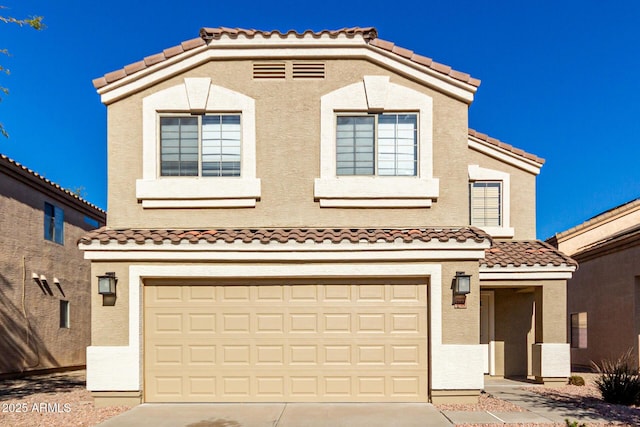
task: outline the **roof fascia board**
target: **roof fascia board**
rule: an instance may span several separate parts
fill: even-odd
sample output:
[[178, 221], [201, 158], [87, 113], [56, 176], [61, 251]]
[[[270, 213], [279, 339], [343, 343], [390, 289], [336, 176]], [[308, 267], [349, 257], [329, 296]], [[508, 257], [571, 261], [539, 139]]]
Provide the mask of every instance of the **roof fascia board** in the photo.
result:
[[106, 219], [105, 212], [96, 207], [94, 207], [82, 199], [67, 193], [67, 191], [50, 181], [45, 181], [45, 178], [40, 175], [36, 175], [8, 161], [4, 163], [4, 167], [0, 166], [0, 172], [34, 189], [49, 198], [65, 204], [86, 215], [94, 218], [104, 223]]
[[552, 267], [531, 267], [509, 268], [503, 268], [498, 271], [481, 266], [479, 270], [479, 280], [486, 280], [547, 280], [562, 279], [566, 280], [571, 278], [576, 268], [572, 266]]
[[468, 144], [469, 148], [492, 157], [528, 172], [537, 175], [539, 174], [542, 166], [538, 163], [493, 145], [472, 136], [468, 136]]
[[316, 42], [299, 45], [287, 44], [248, 44], [240, 48], [235, 44], [227, 46], [217, 44], [201, 47], [188, 51], [98, 89], [102, 102], [107, 105], [166, 79], [214, 59], [270, 59], [274, 58], [297, 59], [304, 58], [325, 59], [341, 58], [368, 59], [375, 63], [392, 69], [402, 75], [445, 93], [468, 104], [472, 102], [477, 88], [413, 63], [394, 54], [385, 52], [367, 45], [362, 42], [345, 41], [338, 45], [332, 43], [325, 46], [320, 45]]
[[308, 262], [315, 261], [319, 262], [338, 261], [397, 261], [402, 260], [419, 261], [480, 260], [484, 254], [484, 250], [480, 249], [452, 250], [407, 250], [403, 251], [385, 250], [371, 251], [367, 250], [355, 251], [220, 251], [205, 251], [199, 252], [183, 251], [95, 251], [85, 249], [85, 259], [96, 261], [131, 261], [166, 262], [177, 261], [181, 262], [194, 261], [222, 261], [227, 262], [238, 261], [245, 262], [249, 261], [276, 262]]
[[602, 256], [612, 254], [618, 252], [640, 245], [640, 232], [637, 231], [627, 236], [621, 236], [605, 243], [600, 244], [572, 255], [573, 258], [580, 263]]
[[[107, 243], [102, 243], [98, 241], [93, 241], [89, 244], [83, 243], [78, 244], [79, 249], [88, 251], [129, 252], [230, 252], [343, 252], [368, 251], [372, 252], [383, 251], [404, 251], [417, 250], [440, 251], [459, 251], [476, 250], [483, 251], [491, 246], [488, 239], [478, 243], [472, 240], [461, 242], [454, 241], [442, 242], [435, 239], [429, 242], [415, 241], [408, 243], [401, 241], [390, 243], [384, 242], [368, 243], [370, 242], [354, 243], [346, 241], [335, 243], [328, 241], [317, 243], [312, 241], [301, 243], [293, 241], [285, 243], [273, 242], [267, 245], [256, 240], [248, 243], [239, 240], [232, 243], [221, 241], [213, 243], [201, 240], [196, 243], [192, 243], [186, 240], [177, 243], [165, 242], [159, 244], [150, 240], [142, 244], [133, 242], [121, 243], [114, 241]], [[480, 259], [484, 257], [484, 252], [477, 258]]]
[[611, 211], [606, 212], [588, 220], [583, 223], [563, 232], [556, 234], [556, 238], [559, 243], [563, 242], [587, 232], [605, 224], [612, 222], [622, 217], [633, 213], [640, 210], [640, 198]]

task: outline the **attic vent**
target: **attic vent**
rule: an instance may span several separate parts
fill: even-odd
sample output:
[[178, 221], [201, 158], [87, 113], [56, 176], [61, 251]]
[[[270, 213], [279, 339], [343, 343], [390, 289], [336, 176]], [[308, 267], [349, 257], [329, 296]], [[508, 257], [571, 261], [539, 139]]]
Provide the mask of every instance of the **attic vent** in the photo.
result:
[[293, 79], [325, 78], [325, 64], [316, 62], [293, 62]]
[[285, 63], [253, 63], [253, 79], [285, 79]]

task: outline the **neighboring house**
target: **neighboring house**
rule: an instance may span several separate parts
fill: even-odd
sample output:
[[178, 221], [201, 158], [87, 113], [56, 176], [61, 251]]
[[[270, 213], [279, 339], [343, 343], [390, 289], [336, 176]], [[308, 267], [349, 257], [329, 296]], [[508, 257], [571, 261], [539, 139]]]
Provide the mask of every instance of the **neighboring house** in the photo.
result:
[[567, 302], [572, 364], [575, 368], [591, 368], [592, 362], [599, 363], [606, 359], [617, 359], [630, 349], [632, 361], [638, 367], [640, 330], [640, 198], [600, 214], [577, 226], [556, 235], [548, 241], [578, 261], [580, 266], [568, 284]]
[[[181, 402], [411, 402], [475, 400], [484, 386], [484, 375], [531, 376], [544, 383], [564, 382], [569, 373], [569, 349], [566, 336], [565, 287], [576, 263], [548, 245], [535, 240], [535, 181], [544, 160], [468, 128], [468, 110], [480, 81], [380, 38], [373, 27], [287, 34], [240, 29], [204, 28], [197, 37], [93, 81], [108, 111], [109, 221], [106, 228], [87, 234], [79, 244], [93, 264], [92, 344], [88, 349], [87, 385], [98, 403]], [[117, 282], [114, 295], [108, 287], [109, 275]]]
[[86, 364], [86, 348], [90, 343], [91, 280], [90, 275], [90, 262], [83, 259], [83, 254], [77, 249], [77, 240], [88, 231], [105, 224], [105, 212], [72, 193], [5, 156], [0, 154], [0, 327], [2, 331], [0, 342], [0, 375], [15, 375], [25, 372], [80, 367]]

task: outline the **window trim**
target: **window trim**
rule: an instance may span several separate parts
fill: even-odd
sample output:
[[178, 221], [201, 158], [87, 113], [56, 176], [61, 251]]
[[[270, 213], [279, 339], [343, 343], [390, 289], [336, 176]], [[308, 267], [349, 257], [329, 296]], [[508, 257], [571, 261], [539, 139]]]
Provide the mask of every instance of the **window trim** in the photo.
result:
[[[337, 131], [337, 122], [340, 117], [374, 117], [374, 142], [373, 153], [374, 173], [369, 175], [361, 174], [350, 174], [337, 175], [337, 134], [336, 137], [336, 176], [343, 177], [363, 176], [366, 177], [412, 177], [419, 176], [419, 167], [418, 163], [419, 155], [419, 148], [418, 137], [420, 133], [419, 124], [419, 113], [414, 111], [386, 111], [377, 113], [369, 112], [336, 112], [335, 116], [336, 124], [336, 133]], [[416, 124], [415, 133], [416, 131], [415, 146], [414, 168], [415, 174], [413, 175], [379, 175], [379, 152], [378, 148], [379, 136], [379, 115], [393, 115], [397, 116], [402, 115], [414, 115], [416, 118]]]
[[[256, 141], [255, 118], [255, 100], [245, 95], [223, 87], [211, 84], [211, 78], [185, 78], [183, 83], [152, 94], [143, 99], [143, 177], [136, 180], [136, 196], [144, 208], [254, 207], [261, 196], [261, 182], [256, 176]], [[210, 177], [160, 176], [159, 159], [159, 116], [166, 114], [217, 114], [222, 112], [241, 114], [241, 168], [240, 177], [215, 177], [215, 185], [211, 185]]]
[[[321, 96], [321, 120], [320, 177], [315, 179], [314, 188], [314, 198], [320, 203], [320, 207], [430, 207], [439, 194], [439, 180], [433, 177], [432, 145], [433, 129], [432, 98], [426, 94], [391, 82], [389, 76], [364, 76], [362, 81], [348, 85]], [[340, 113], [362, 113], [409, 112], [418, 114], [418, 143], [417, 176], [338, 176], [336, 169], [336, 115]]]
[[488, 226], [481, 226], [472, 224], [471, 217], [471, 190], [472, 186], [468, 184], [469, 202], [469, 224], [478, 228], [488, 233], [493, 237], [506, 238], [512, 238], [514, 235], [514, 228], [510, 227], [510, 174], [505, 172], [484, 168], [477, 165], [468, 165], [468, 176], [470, 184], [476, 181], [488, 181], [501, 183], [501, 226], [496, 227]]

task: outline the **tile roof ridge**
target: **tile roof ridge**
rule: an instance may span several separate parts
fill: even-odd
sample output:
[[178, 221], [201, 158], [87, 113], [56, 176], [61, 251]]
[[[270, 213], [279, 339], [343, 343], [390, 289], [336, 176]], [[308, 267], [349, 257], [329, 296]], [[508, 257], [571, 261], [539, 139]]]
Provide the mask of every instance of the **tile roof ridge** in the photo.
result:
[[196, 243], [201, 240], [211, 243], [222, 241], [229, 243], [240, 241], [247, 243], [258, 241], [262, 243], [296, 241], [300, 243], [310, 240], [319, 243], [327, 241], [338, 243], [346, 241], [353, 243], [364, 241], [371, 243], [382, 241], [391, 242], [401, 239], [406, 242], [419, 241], [428, 242], [432, 240], [446, 241], [453, 240], [463, 243], [469, 240], [479, 243], [491, 240], [490, 236], [481, 230], [470, 227], [437, 227], [415, 228], [304, 228], [288, 227], [225, 229], [214, 230], [204, 229], [116, 229], [105, 226], [85, 234], [78, 242], [90, 244], [93, 239], [105, 244], [112, 240], [121, 243], [133, 242], [143, 243], [148, 239], [158, 243], [165, 241], [170, 241], [174, 243], [185, 241]]
[[185, 41], [175, 46], [165, 49], [161, 52], [147, 56], [142, 60], [127, 65], [120, 69], [107, 73], [100, 77], [93, 80], [94, 89], [98, 89], [148, 68], [185, 52], [208, 45], [224, 36], [234, 39], [243, 36], [252, 39], [259, 35], [263, 37], [277, 36], [284, 39], [292, 36], [298, 38], [309, 36], [316, 38], [327, 36], [334, 39], [343, 34], [350, 38], [360, 34], [367, 44], [375, 49], [387, 51], [406, 60], [477, 88], [481, 83], [480, 79], [473, 78], [469, 74], [454, 70], [449, 66], [435, 62], [430, 58], [417, 54], [410, 50], [397, 46], [393, 43], [378, 38], [378, 33], [376, 27], [347, 27], [335, 30], [326, 29], [318, 31], [308, 29], [301, 32], [294, 30], [289, 30], [283, 33], [278, 30], [265, 31], [253, 29], [222, 27], [202, 27], [199, 31], [199, 37]]
[[77, 194], [67, 189], [52, 181], [35, 171], [27, 167], [7, 156], [0, 153], [0, 161], [4, 162], [7, 166], [13, 167], [14, 169], [22, 171], [42, 183], [51, 187], [56, 191], [60, 192], [97, 211], [106, 215], [106, 211], [81, 197]]
[[526, 152], [502, 141], [498, 139], [491, 137], [485, 133], [479, 132], [471, 128], [468, 128], [468, 135], [490, 144], [497, 147], [510, 152], [514, 154], [542, 165], [545, 163], [545, 159], [537, 156], [537, 155]]

